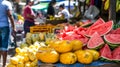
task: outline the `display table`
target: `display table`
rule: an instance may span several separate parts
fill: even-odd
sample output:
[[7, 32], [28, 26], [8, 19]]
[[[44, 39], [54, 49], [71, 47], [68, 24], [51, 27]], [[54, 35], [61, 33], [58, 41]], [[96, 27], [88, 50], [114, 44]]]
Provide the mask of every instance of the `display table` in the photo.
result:
[[[50, 65], [49, 67], [80, 67], [93, 66], [100, 66], [106, 64], [110, 64], [110, 62], [106, 62], [98, 61], [94, 61], [96, 62], [92, 62], [91, 64], [82, 64], [78, 62], [74, 64], [69, 65], [58, 63], [52, 65], [54, 66]], [[40, 65], [44, 64], [44, 65], [46, 64], [39, 61], [38, 62], [39, 67], [43, 67]]]

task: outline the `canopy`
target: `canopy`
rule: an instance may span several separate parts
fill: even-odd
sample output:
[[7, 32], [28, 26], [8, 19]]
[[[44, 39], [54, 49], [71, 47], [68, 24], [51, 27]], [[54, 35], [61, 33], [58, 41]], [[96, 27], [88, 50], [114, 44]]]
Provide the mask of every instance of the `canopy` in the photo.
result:
[[37, 10], [42, 10], [47, 9], [48, 3], [40, 3], [36, 5], [34, 5], [33, 4], [32, 9]]

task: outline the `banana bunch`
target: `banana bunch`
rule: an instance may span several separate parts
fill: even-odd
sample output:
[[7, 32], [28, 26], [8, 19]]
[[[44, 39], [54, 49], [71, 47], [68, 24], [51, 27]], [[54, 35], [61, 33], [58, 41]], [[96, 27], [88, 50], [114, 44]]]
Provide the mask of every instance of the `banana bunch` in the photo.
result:
[[117, 13], [120, 9], [120, 0], [117, 0], [116, 3], [116, 11]]
[[106, 0], [104, 6], [104, 10], [108, 10], [109, 8], [110, 2], [109, 4], [110, 0]]
[[[104, 8], [104, 10], [108, 10], [110, 5], [110, 0], [105, 0], [107, 1], [103, 0], [101, 1], [105, 1]], [[120, 9], [120, 0], [116, 0], [116, 11], [117, 13]]]

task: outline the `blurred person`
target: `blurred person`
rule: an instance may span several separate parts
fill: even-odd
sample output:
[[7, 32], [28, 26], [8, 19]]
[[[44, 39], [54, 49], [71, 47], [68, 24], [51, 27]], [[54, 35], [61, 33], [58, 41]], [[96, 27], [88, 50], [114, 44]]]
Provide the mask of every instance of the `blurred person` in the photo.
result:
[[34, 12], [31, 7], [34, 3], [34, 0], [29, 0], [28, 4], [24, 7], [23, 11], [24, 23], [24, 38], [26, 35], [26, 33], [30, 32], [30, 27], [35, 25], [34, 20], [36, 17]]
[[54, 5], [57, 3], [55, 2], [57, 1], [53, 0], [48, 4], [47, 13], [47, 17], [49, 20], [50, 16], [54, 16], [55, 14]]
[[5, 67], [6, 66], [7, 54], [8, 50], [8, 46], [9, 42], [8, 44], [9, 39], [10, 29], [9, 24], [10, 26], [9, 19], [10, 19], [12, 29], [12, 33], [14, 36], [13, 32], [15, 32], [15, 29], [14, 20], [12, 16], [12, 12], [10, 11], [12, 11], [12, 7], [10, 2], [5, 0], [0, 0], [0, 59], [2, 55], [3, 59], [3, 63], [2, 67]]
[[71, 16], [68, 10], [66, 9], [64, 4], [60, 5], [59, 8], [60, 12], [57, 14], [62, 17], [63, 15], [64, 19], [67, 19], [68, 21]]

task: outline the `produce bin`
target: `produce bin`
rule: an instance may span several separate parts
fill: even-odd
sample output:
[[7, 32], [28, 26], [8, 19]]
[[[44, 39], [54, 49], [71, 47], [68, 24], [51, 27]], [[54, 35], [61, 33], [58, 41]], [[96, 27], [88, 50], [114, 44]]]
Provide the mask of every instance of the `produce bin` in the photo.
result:
[[[110, 62], [97, 61], [95, 61], [90, 64], [82, 64], [78, 62], [77, 63], [68, 65], [68, 64], [57, 63], [49, 66], [52, 67], [80, 67], [93, 66], [100, 66], [106, 64], [110, 64]], [[45, 63], [43, 63], [39, 61], [38, 62], [39, 67], [42, 67], [43, 64], [44, 66], [45, 67]], [[50, 64], [47, 65], [46, 63], [46, 67]]]

